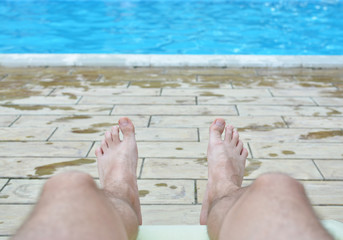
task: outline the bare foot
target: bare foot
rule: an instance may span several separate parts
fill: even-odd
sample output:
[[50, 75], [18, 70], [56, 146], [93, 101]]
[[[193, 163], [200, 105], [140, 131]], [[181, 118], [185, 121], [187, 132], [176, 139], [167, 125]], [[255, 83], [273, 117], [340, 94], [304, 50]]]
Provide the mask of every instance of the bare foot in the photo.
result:
[[[134, 126], [130, 119], [125, 117], [119, 119], [119, 127], [117, 126], [112, 127], [111, 132], [107, 131], [105, 134], [105, 138], [102, 142], [100, 147], [96, 149], [95, 153], [97, 157], [98, 171], [101, 185], [102, 185], [106, 195], [111, 199], [111, 197], [127, 202], [134, 210], [137, 216], [139, 224], [142, 224], [142, 220], [137, 183], [136, 168], [137, 170], [138, 153], [135, 135]], [[123, 140], [121, 141], [119, 137], [119, 128], [123, 135]]]
[[[228, 195], [232, 192], [238, 190], [241, 186], [243, 179], [246, 159], [248, 155], [248, 151], [243, 146], [243, 142], [239, 138], [238, 132], [230, 125], [225, 126], [225, 120], [219, 118], [213, 122], [210, 128], [210, 135], [207, 154], [208, 162], [208, 182], [206, 191], [204, 197], [200, 218], [200, 224], [205, 225], [207, 224], [208, 211], [213, 202], [223, 197]], [[221, 136], [225, 129], [225, 136], [223, 141]]]

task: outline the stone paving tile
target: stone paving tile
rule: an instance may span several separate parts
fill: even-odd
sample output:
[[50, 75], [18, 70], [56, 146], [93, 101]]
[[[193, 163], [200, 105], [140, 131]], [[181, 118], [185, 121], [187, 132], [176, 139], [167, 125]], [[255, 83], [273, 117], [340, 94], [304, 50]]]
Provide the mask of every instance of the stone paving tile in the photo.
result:
[[280, 116], [274, 116], [270, 117], [270, 116], [265, 117], [249, 116], [227, 116], [219, 115], [217, 116], [152, 116], [150, 124], [151, 127], [196, 127], [209, 128], [211, 124], [217, 117], [221, 117], [225, 119], [227, 124], [229, 123], [236, 127], [244, 128], [248, 128], [271, 127], [287, 127]]
[[1, 116], [0, 121], [0, 127], [7, 127], [12, 123], [19, 117], [17, 116], [14, 115], [10, 116]]
[[272, 96], [281, 97], [299, 97], [304, 96], [304, 94], [309, 97], [324, 97], [329, 96], [327, 97], [332, 97], [340, 93], [337, 89], [338, 88], [333, 87], [329, 88], [328, 87], [324, 88], [314, 88], [303, 90], [305, 89], [270, 89], [271, 93], [274, 95]]
[[343, 107], [330, 107], [308, 106], [266, 106], [254, 105], [256, 106], [248, 105], [237, 105], [239, 115], [244, 116], [273, 116], [277, 115], [288, 116], [311, 116], [315, 117], [324, 116], [343, 116]]
[[314, 164], [312, 160], [287, 160], [275, 159], [271, 160], [261, 159], [248, 159], [246, 165], [245, 173], [244, 178], [247, 179], [255, 179], [262, 174], [270, 172], [280, 172], [285, 173], [296, 179], [301, 180], [321, 180], [323, 179], [321, 175]]
[[[110, 129], [113, 125], [117, 125], [120, 116], [113, 116], [105, 115], [101, 116], [83, 115], [65, 115], [43, 116], [36, 116], [24, 115], [19, 118], [13, 125], [13, 127], [27, 127], [44, 126], [68, 128], [75, 128], [96, 130], [105, 128]], [[130, 118], [133, 122], [136, 127], [147, 127], [149, 120], [149, 116], [130, 116]]]
[[340, 205], [342, 204], [343, 196], [343, 181], [303, 181], [304, 186], [309, 198], [310, 199], [312, 204], [319, 205]]
[[51, 135], [55, 129], [55, 128], [50, 127], [30, 128], [24, 128], [4, 127], [0, 127], [0, 141], [34, 141], [32, 140], [39, 141], [44, 141], [48, 139]]
[[0, 205], [0, 223], [1, 221], [0, 228], [0, 235], [10, 235], [14, 234], [21, 224], [26, 218], [29, 214], [33, 208], [33, 205]]
[[110, 104], [131, 104], [135, 105], [142, 104], [150, 105], [157, 104], [183, 105], [187, 104], [188, 105], [195, 104], [195, 97], [175, 97], [167, 96], [169, 97], [161, 96], [140, 96], [135, 97], [125, 96], [113, 96], [109, 95], [111, 96], [94, 97], [96, 96], [84, 96], [78, 104], [81, 105], [85, 104], [87, 105]]
[[166, 74], [177, 74], [188, 75], [192, 74], [201, 75], [255, 75], [256, 73], [255, 69], [251, 69], [233, 68], [212, 68], [207, 68], [166, 68], [165, 71]]
[[[336, 182], [330, 181], [300, 181], [304, 186], [308, 196], [310, 200], [313, 205], [341, 205], [342, 203], [343, 192], [342, 189], [343, 182], [341, 181]], [[204, 195], [206, 188], [207, 180], [197, 180], [197, 185], [198, 203], [202, 203]], [[253, 182], [251, 181], [244, 181], [242, 186], [248, 186]]]
[[143, 205], [142, 208], [143, 225], [199, 225], [199, 222], [201, 206], [199, 205]]
[[190, 81], [185, 80], [179, 81], [131, 81], [131, 83], [129, 87], [130, 89], [135, 88], [139, 89], [140, 88], [207, 88], [227, 88], [232, 89], [231, 83], [229, 82], [195, 82], [195, 77], [194, 80]]
[[249, 144], [254, 158], [273, 158], [302, 159], [343, 159], [343, 152], [342, 143], [298, 143], [275, 143], [267, 142], [261, 143], [253, 142]]
[[343, 117], [305, 117], [289, 116], [285, 116], [284, 118], [287, 124], [290, 128], [343, 128]]
[[151, 88], [147, 89], [119, 89], [115, 88], [105, 87], [101, 88], [99, 87], [97, 88], [92, 88], [88, 90], [71, 88], [67, 88], [59, 89], [55, 90], [52, 94], [52, 96], [57, 95], [69, 94], [87, 96], [98, 96], [109, 95], [130, 96], [159, 96], [161, 91], [159, 88], [155, 89]]
[[[70, 105], [75, 104], [79, 101], [80, 97], [75, 96], [30, 96], [30, 97], [22, 99], [17, 99], [9, 101], [9, 104], [18, 105]], [[8, 101], [0, 101], [0, 103], [3, 103]]]
[[0, 189], [2, 189], [5, 185], [7, 183], [8, 179], [0, 179]]
[[112, 115], [116, 114], [117, 115], [225, 115], [237, 115], [237, 112], [234, 106], [210, 106], [188, 105], [181, 106], [159, 105], [116, 105], [113, 111], [112, 110]]
[[342, 172], [343, 166], [343, 161], [339, 160], [340, 161], [334, 160], [330, 160], [327, 159], [323, 160], [316, 160], [314, 161], [319, 169], [323, 175], [325, 179], [334, 180], [343, 180], [343, 170]]
[[0, 105], [0, 115], [5, 114], [3, 115], [16, 114], [37, 114], [52, 115], [59, 114], [63, 115], [80, 114], [89, 114], [87, 115], [96, 114], [110, 114], [113, 108], [113, 105], [67, 105], [69, 106], [63, 105]]
[[189, 159], [171, 159], [163, 158], [165, 159], [153, 158], [145, 158], [141, 178], [169, 178], [192, 179], [196, 179], [207, 178], [207, 158]]
[[195, 193], [194, 184], [194, 180], [169, 180], [161, 179], [159, 180], [139, 180], [138, 183], [140, 202], [143, 204], [192, 204], [195, 202], [195, 198], [194, 191]]
[[178, 88], [180, 89], [163, 89], [162, 94], [162, 96], [214, 96], [221, 97], [225, 96], [234, 97], [244, 96], [257, 97], [269, 97], [272, 95], [265, 89], [182, 89]]
[[343, 106], [343, 98], [323, 97], [315, 97], [313, 98], [315, 102], [322, 106]]
[[[155, 158], [202, 158], [206, 157], [207, 144], [202, 143], [198, 142], [138, 142], [139, 157], [144, 158], [154, 157]], [[96, 143], [92, 150], [90, 152], [90, 156], [93, 157], [93, 152], [94, 154], [95, 148], [101, 143]]]
[[244, 96], [238, 97], [209, 97], [199, 96], [198, 99], [198, 103], [199, 105], [204, 104], [221, 105], [236, 104], [243, 104], [248, 105], [246, 104], [257, 105], [290, 105], [292, 106], [297, 105], [295, 106], [302, 105], [310, 105], [315, 106], [316, 104], [308, 97], [248, 97]]
[[[84, 172], [90, 174], [94, 178], [98, 178], [98, 171], [97, 167], [96, 158], [41, 158], [37, 158], [23, 157], [19, 158], [15, 157], [14, 158], [0, 158], [0, 177], [13, 178], [47, 178], [55, 175], [61, 173], [69, 171], [79, 171]], [[138, 159], [138, 165], [136, 174], [139, 176], [140, 171], [142, 163], [142, 159]], [[94, 153], [90, 154], [94, 156]]]
[[258, 75], [271, 75], [292, 76], [299, 76], [297, 75], [304, 76], [341, 76], [342, 74], [342, 69], [321, 69], [301, 68], [257, 68], [256, 71]]
[[[198, 141], [198, 136], [197, 129], [193, 128], [194, 129], [185, 128], [181, 129], [171, 128], [136, 128], [136, 141], [154, 141], [169, 142], [184, 141], [182, 142], [194, 141], [194, 142]], [[52, 141], [83, 141], [98, 141], [103, 139], [105, 131], [110, 130], [109, 127], [97, 128], [70, 128], [64, 127], [57, 130], [50, 139]], [[1, 127], [0, 129], [0, 135], [1, 133]], [[0, 138], [1, 141], [1, 135]]]
[[[194, 189], [194, 180], [138, 180], [138, 185], [141, 204], [193, 204], [195, 200]], [[42, 188], [46, 180], [44, 179], [12, 179], [0, 193], [0, 203], [18, 203], [25, 204], [29, 203], [31, 204], [36, 203], [40, 194]]]
[[[343, 143], [343, 129], [313, 129], [315, 128], [307, 129], [300, 129], [278, 128], [274, 129], [270, 128], [262, 128], [258, 129], [254, 128], [238, 128], [240, 139], [244, 142], [274, 142], [272, 143], [281, 142], [279, 143], [288, 142], [339, 142]], [[208, 142], [209, 136], [207, 128], [200, 128], [199, 133], [200, 137], [200, 141]]]
[[86, 156], [92, 144], [91, 142], [0, 142], [0, 157], [56, 157], [54, 158], [61, 157], [70, 157], [81, 158]]
[[343, 222], [343, 206], [314, 206], [314, 209], [320, 219], [332, 219], [338, 221]]

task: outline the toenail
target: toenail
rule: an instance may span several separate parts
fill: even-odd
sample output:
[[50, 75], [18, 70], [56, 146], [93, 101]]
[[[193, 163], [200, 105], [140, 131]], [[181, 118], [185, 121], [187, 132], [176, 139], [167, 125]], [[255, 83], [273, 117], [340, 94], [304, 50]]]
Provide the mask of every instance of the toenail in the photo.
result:
[[129, 123], [128, 122], [126, 119], [124, 119], [120, 121], [120, 125], [125, 126]]
[[219, 119], [217, 120], [216, 120], [215, 124], [218, 126], [222, 126], [226, 123], [225, 122]]

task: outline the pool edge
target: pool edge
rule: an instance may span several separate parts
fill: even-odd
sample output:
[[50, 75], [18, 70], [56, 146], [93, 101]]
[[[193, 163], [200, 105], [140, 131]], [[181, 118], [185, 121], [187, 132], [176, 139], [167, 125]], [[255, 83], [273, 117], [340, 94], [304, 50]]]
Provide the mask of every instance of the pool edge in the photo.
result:
[[296, 68], [300, 67], [307, 68], [343, 68], [343, 55], [337, 55], [333, 56], [327, 55], [314, 56], [296, 55], [160, 55], [138, 54], [0, 54], [0, 66], [5, 67], [40, 67], [44, 66], [48, 67], [71, 66], [98, 67], [224, 67], [247, 68], [251, 67], [272, 68]]

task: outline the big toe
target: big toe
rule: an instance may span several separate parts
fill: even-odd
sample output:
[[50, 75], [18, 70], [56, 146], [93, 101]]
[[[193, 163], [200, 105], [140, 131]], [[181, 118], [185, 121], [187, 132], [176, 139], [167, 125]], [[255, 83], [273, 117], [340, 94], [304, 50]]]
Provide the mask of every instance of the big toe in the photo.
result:
[[119, 119], [119, 127], [121, 131], [123, 134], [124, 142], [127, 139], [134, 139], [135, 137], [135, 131], [134, 126], [132, 122], [129, 118], [125, 117], [123, 117]]
[[225, 120], [221, 118], [219, 118], [215, 120], [210, 127], [210, 140], [217, 140], [218, 138], [221, 139], [221, 136], [224, 130], [225, 126]]

